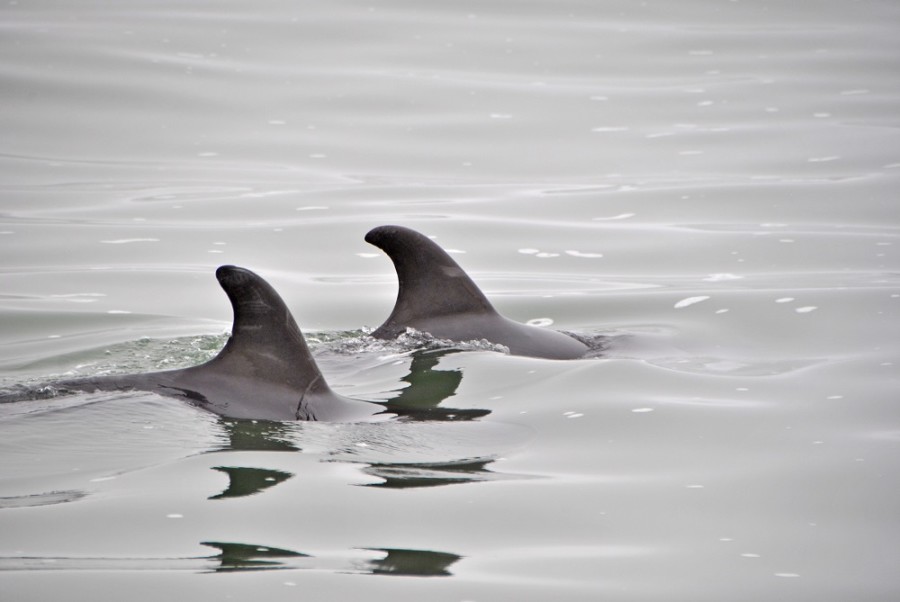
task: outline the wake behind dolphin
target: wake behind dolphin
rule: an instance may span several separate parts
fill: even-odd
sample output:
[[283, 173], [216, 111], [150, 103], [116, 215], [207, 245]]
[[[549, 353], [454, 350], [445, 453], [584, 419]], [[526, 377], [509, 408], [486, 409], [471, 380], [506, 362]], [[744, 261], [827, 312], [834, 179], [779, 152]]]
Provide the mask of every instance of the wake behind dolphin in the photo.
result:
[[217, 356], [201, 365], [181, 369], [130, 375], [88, 377], [51, 383], [56, 390], [85, 392], [142, 390], [182, 399], [222, 416], [239, 419], [353, 421], [367, 418], [384, 411], [384, 405], [343, 397], [333, 392], [319, 370], [291, 313], [277, 292], [261, 277], [247, 269], [228, 265], [217, 268], [216, 277], [231, 301], [234, 317], [231, 337]]
[[396, 302], [392, 312], [384, 323], [371, 334], [375, 337], [385, 339], [395, 338], [410, 328], [429, 333], [436, 337], [460, 342], [483, 339], [508, 347], [511, 354], [552, 359], [573, 359], [583, 357], [591, 350], [587, 345], [565, 334], [519, 323], [504, 317], [497, 312], [479, 288], [456, 262], [439, 246], [429, 238], [411, 229], [399, 226], [380, 226], [369, 231], [364, 240], [386, 252], [394, 264], [398, 276], [399, 288]]

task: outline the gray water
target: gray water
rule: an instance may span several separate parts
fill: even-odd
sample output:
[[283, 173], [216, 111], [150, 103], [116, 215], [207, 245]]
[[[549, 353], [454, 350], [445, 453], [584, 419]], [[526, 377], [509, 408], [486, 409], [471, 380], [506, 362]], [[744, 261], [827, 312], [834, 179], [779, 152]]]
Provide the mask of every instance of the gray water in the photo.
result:
[[[900, 4], [889, 1], [486, 1], [477, 3], [224, 1], [222, 2], [7, 2], [0, 10], [0, 388], [33, 385], [60, 376], [153, 370], [200, 363], [223, 345], [232, 315], [212, 272], [224, 262], [249, 267], [267, 278], [288, 302], [334, 389], [370, 401], [403, 398], [471, 418], [355, 424], [231, 424], [176, 401], [147, 394], [83, 395], [0, 406], [0, 599], [7, 600], [185, 599], [348, 600], [896, 600], [900, 594], [900, 408], [898, 404], [900, 191]], [[388, 258], [362, 240], [368, 228], [399, 223], [438, 237], [506, 316], [609, 341], [601, 359], [550, 362], [478, 350], [427, 350], [420, 340], [384, 345], [364, 336], [390, 313], [397, 282]]]

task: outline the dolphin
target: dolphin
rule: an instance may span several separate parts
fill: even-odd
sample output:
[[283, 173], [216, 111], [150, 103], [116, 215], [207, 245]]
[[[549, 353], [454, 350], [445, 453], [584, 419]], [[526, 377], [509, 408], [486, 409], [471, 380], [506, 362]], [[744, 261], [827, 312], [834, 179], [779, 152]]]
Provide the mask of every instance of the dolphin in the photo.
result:
[[282, 421], [295, 420], [324, 421], [357, 421], [385, 411], [384, 405], [343, 397], [333, 392], [320, 372], [290, 311], [273, 287], [251, 270], [225, 264], [217, 269], [216, 277], [232, 303], [234, 315], [232, 333], [224, 348], [214, 358], [203, 364], [181, 369], [130, 375], [100, 376], [59, 381], [51, 385], [61, 392], [74, 391], [86, 392], [143, 390], [183, 399], [214, 413], [228, 418]]
[[382, 339], [392, 339], [405, 332], [410, 327], [443, 339], [449, 339], [457, 342], [483, 339], [508, 347], [510, 354], [552, 359], [573, 359], [582, 357], [591, 350], [587, 345], [563, 333], [519, 323], [500, 315], [477, 286], [458, 264], [437, 244], [422, 234], [406, 227], [387, 225], [373, 228], [364, 236], [367, 242], [383, 250], [392, 260], [398, 276], [399, 290], [394, 308], [387, 320], [373, 332], [372, 336]]

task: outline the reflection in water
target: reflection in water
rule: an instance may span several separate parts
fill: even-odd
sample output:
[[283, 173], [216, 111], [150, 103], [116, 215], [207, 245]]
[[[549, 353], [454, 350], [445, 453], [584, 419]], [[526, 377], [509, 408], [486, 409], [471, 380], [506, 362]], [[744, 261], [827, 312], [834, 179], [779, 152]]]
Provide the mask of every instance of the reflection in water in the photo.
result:
[[439, 407], [443, 401], [455, 395], [462, 380], [462, 373], [458, 370], [434, 370], [440, 358], [457, 350], [451, 349], [415, 351], [411, 355], [410, 372], [400, 380], [410, 384], [384, 403], [388, 411], [412, 420], [464, 420], [478, 418], [489, 414], [491, 410], [477, 409], [456, 409]]
[[[442, 357], [457, 350], [450, 349], [417, 351], [412, 353], [409, 373], [400, 380], [409, 384], [392, 398], [383, 403], [386, 412], [395, 413], [407, 420], [424, 421], [469, 420], [490, 414], [490, 409], [456, 409], [439, 407], [445, 400], [455, 395], [462, 380], [462, 373], [458, 370], [434, 370]], [[342, 434], [352, 436], [355, 452], [361, 446], [371, 449], [368, 442], [361, 444], [351, 430], [319, 432], [294, 423], [253, 420], [219, 419], [223, 430], [222, 445], [215, 451], [278, 451], [297, 452], [310, 445], [314, 448], [322, 447], [322, 442], [317, 443], [316, 434], [326, 436], [325, 448], [335, 449], [334, 436], [339, 442]], [[364, 470], [367, 474], [381, 478], [384, 482], [368, 486], [398, 489], [437, 486], [504, 478], [486, 468], [493, 460], [481, 459], [443, 463], [374, 463]], [[218, 466], [212, 468], [229, 476], [229, 484], [225, 490], [207, 499], [215, 500], [251, 496], [262, 492], [292, 477], [292, 473], [273, 469], [226, 466]], [[311, 436], [313, 440], [297, 438]]]
[[209, 556], [170, 558], [136, 557], [42, 557], [33, 556], [0, 557], [0, 571], [70, 571], [75, 570], [98, 571], [138, 571], [151, 570], [162, 571], [185, 570], [216, 573], [221, 572], [251, 571], [306, 568], [295, 560], [309, 558], [308, 555], [290, 550], [250, 544], [214, 542], [201, 542], [202, 545], [217, 549], [220, 553]]
[[391, 403], [412, 408], [427, 408], [435, 406], [455, 394], [462, 380], [462, 373], [458, 370], [434, 370], [442, 356], [454, 352], [450, 350], [440, 350], [438, 351], [418, 351], [411, 354], [410, 373], [402, 378], [402, 382], [408, 382], [409, 386], [401, 390], [399, 394], [391, 399]]
[[284, 549], [237, 543], [211, 542], [201, 542], [202, 545], [220, 549], [220, 554], [208, 558], [219, 562], [219, 566], [213, 569], [213, 572], [226, 572], [281, 569], [289, 568], [282, 559], [310, 557], [309, 555]]
[[219, 451], [301, 451], [294, 444], [291, 439], [292, 426], [288, 423], [267, 421], [223, 419], [221, 421], [227, 437], [227, 443], [221, 447]]
[[218, 499], [242, 497], [253, 495], [278, 484], [292, 477], [292, 473], [268, 469], [241, 467], [225, 467], [221, 466], [212, 468], [229, 476], [229, 485], [223, 492], [207, 499]]
[[[137, 571], [154, 570], [161, 571], [188, 570], [214, 574], [253, 571], [313, 569], [379, 575], [431, 577], [452, 575], [448, 568], [463, 557], [451, 553], [420, 550], [385, 548], [358, 548], [342, 554], [336, 563], [333, 554], [317, 563], [315, 556], [287, 549], [244, 543], [204, 541], [201, 545], [216, 549], [219, 553], [207, 556], [172, 558], [126, 557], [40, 557], [34, 556], [0, 557], [0, 571], [70, 571], [74, 570], [97, 571]], [[370, 558], [373, 552], [384, 556], [377, 559]], [[362, 552], [366, 553], [366, 559], [360, 558]]]
[[[381, 559], [367, 560], [362, 566], [356, 561], [351, 561], [357, 571], [377, 575], [418, 576], [449, 576], [453, 574], [447, 569], [463, 557], [451, 553], [420, 550], [385, 548], [363, 548], [362, 550], [386, 554]], [[226, 572], [270, 570], [305, 568], [315, 568], [315, 563], [304, 563], [303, 568], [290, 560], [300, 558], [309, 559], [315, 556], [285, 549], [237, 543], [211, 542], [200, 542], [204, 545], [219, 549], [220, 553], [206, 559], [217, 561], [219, 566], [212, 568], [211, 572], [219, 573]]]
[[368, 550], [387, 553], [384, 558], [377, 560], [372, 560], [368, 562], [370, 573], [378, 575], [415, 576], [452, 576], [448, 568], [463, 557], [450, 553], [419, 550], [380, 548], [371, 548]]
[[[383, 558], [366, 560], [361, 566], [356, 559], [350, 561], [356, 571], [377, 575], [414, 576], [452, 576], [448, 568], [463, 557], [451, 553], [421, 550], [386, 548], [362, 548], [363, 551], [385, 553]], [[219, 565], [210, 571], [217, 573], [227, 572], [309, 568], [315, 568], [315, 562], [304, 563], [302, 567], [290, 560], [299, 558], [310, 559], [315, 556], [284, 549], [236, 543], [210, 542], [201, 542], [203, 545], [220, 549], [220, 554], [206, 558], [219, 562]]]
[[429, 487], [492, 480], [504, 477], [485, 468], [494, 460], [481, 460], [467, 463], [435, 464], [373, 464], [364, 469], [364, 473], [384, 479], [383, 483], [369, 484], [364, 486], [397, 489]]

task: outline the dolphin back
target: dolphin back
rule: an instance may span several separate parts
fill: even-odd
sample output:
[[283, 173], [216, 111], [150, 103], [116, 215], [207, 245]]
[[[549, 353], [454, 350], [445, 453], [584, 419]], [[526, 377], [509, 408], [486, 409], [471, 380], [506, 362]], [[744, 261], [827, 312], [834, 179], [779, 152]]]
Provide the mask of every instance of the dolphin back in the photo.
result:
[[500, 315], [473, 281], [453, 259], [431, 239], [411, 229], [399, 226], [379, 226], [368, 232], [364, 240], [385, 251], [394, 264], [399, 279], [399, 291], [393, 310], [388, 319], [371, 334], [377, 338], [388, 339], [397, 337], [409, 327], [429, 333], [439, 338], [457, 341], [484, 340], [506, 346], [511, 354], [554, 359], [574, 359], [582, 357], [589, 351], [587, 345], [565, 334], [515, 322]]

